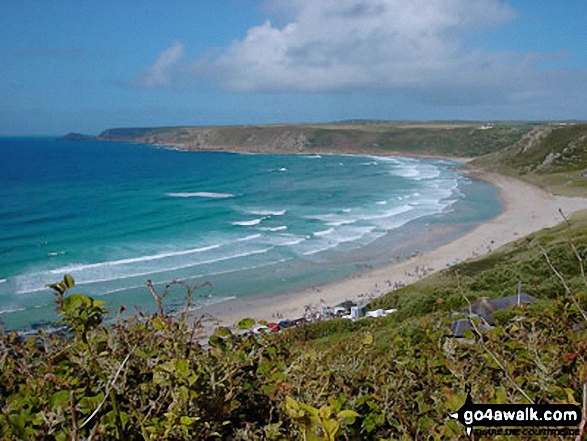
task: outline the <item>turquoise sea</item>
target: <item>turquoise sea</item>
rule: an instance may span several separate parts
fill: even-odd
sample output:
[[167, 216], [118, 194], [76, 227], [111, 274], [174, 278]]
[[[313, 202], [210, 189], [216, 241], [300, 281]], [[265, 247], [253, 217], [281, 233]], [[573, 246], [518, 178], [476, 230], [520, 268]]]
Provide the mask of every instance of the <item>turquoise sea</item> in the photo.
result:
[[[183, 280], [190, 284], [212, 283], [198, 292], [198, 304], [224, 301], [231, 298], [285, 293], [338, 279], [448, 241], [502, 211], [496, 189], [489, 184], [468, 179], [457, 169], [458, 163], [441, 160], [421, 160], [399, 157], [316, 155], [254, 155], [204, 152], [185, 152], [151, 146], [116, 143], [61, 141], [51, 138], [0, 138], [0, 318], [8, 329], [46, 325], [56, 319], [52, 295], [45, 285], [61, 280], [65, 273], [72, 275], [78, 285], [74, 291], [102, 298], [113, 313], [123, 304], [131, 313], [136, 305], [149, 312], [156, 306], [144, 282], [151, 279], [159, 291], [172, 280]], [[174, 289], [167, 300], [171, 308], [183, 302], [182, 292]]]

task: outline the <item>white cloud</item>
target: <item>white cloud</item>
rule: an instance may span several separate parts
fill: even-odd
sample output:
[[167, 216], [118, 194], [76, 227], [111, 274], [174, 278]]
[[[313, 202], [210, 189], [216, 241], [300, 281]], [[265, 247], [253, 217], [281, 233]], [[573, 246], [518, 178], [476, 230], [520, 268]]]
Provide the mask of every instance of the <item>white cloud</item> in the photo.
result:
[[277, 0], [268, 1], [268, 10], [279, 11], [287, 24], [280, 27], [273, 26], [270, 21], [249, 29], [245, 38], [234, 42], [216, 59], [200, 59], [195, 65], [195, 71], [214, 71], [225, 87], [235, 91], [258, 92], [276, 91], [323, 92], [369, 89], [419, 88], [443, 82], [470, 81], [479, 74], [486, 77], [514, 61], [511, 56], [478, 52], [473, 54], [464, 48], [464, 39], [468, 33], [476, 29], [498, 26], [514, 18], [515, 14], [511, 7], [499, 0], [449, 0], [441, 1], [419, 0], [294, 0], [285, 8], [280, 8]]
[[169, 89], [178, 87], [175, 80], [175, 76], [179, 61], [185, 56], [185, 51], [184, 46], [181, 42], [177, 41], [161, 52], [158, 56], [154, 64], [145, 69], [133, 80], [133, 84], [150, 89], [158, 88]]
[[390, 92], [407, 96], [421, 102], [436, 105], [504, 105], [509, 103], [538, 102], [541, 97], [556, 96], [565, 83], [565, 71], [537, 70], [540, 63], [566, 54], [546, 54], [493, 51], [476, 47], [470, 37], [479, 31], [490, 31], [515, 20], [516, 13], [506, 0], [287, 0], [264, 0], [264, 10], [272, 20], [249, 29], [244, 37], [216, 50], [213, 56], [203, 56], [196, 60], [179, 64], [184, 55], [183, 44], [176, 42], [160, 54], [154, 65], [144, 70], [135, 80], [135, 84], [150, 88], [177, 88], [179, 84], [186, 84], [190, 76], [199, 84], [235, 92], [266, 93], [328, 93], [373, 91]]

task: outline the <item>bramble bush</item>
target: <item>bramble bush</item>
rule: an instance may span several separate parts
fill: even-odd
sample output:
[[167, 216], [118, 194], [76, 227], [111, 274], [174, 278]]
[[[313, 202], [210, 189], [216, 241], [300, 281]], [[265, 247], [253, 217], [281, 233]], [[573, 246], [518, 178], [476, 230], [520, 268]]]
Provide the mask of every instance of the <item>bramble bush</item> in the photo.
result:
[[[104, 312], [99, 303], [67, 292], [74, 284], [68, 276], [59, 284], [58, 302], [66, 329], [51, 334], [42, 330], [28, 339], [15, 332], [0, 334], [0, 431], [5, 439], [202, 439], [287, 439], [332, 440], [341, 437], [349, 439], [442, 439], [462, 437], [463, 428], [446, 416], [463, 404], [468, 384], [477, 403], [517, 403], [527, 401], [507, 379], [505, 373], [479, 344], [461, 345], [450, 336], [449, 321], [438, 314], [414, 318], [394, 328], [386, 320], [374, 320], [327, 346], [319, 345], [320, 339], [303, 341], [295, 337], [302, 329], [290, 329], [278, 335], [236, 336], [228, 328], [219, 328], [211, 338], [209, 350], [199, 345], [199, 325], [162, 315], [138, 316], [106, 325], [101, 323]], [[587, 375], [587, 330], [578, 311], [561, 297], [536, 310], [516, 311], [516, 316], [484, 335], [486, 347], [507, 367], [508, 373], [535, 403], [579, 403], [582, 379]], [[587, 306], [585, 292], [580, 297], [583, 306]]]

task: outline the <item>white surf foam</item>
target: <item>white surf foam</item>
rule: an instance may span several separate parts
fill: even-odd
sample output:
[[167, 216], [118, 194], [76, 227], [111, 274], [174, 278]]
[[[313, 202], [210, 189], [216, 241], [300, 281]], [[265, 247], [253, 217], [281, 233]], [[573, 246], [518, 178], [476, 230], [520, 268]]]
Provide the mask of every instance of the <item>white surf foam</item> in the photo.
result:
[[288, 227], [286, 226], [280, 226], [276, 227], [262, 227], [258, 228], [259, 230], [266, 231], [273, 231], [271, 232], [278, 231], [282, 231], [288, 229]]
[[338, 226], [342, 225], [355, 223], [359, 218], [355, 218], [342, 216], [337, 214], [324, 214], [322, 215], [305, 216], [308, 219], [313, 219], [323, 221], [328, 226]]
[[24, 306], [23, 308], [12, 308], [4, 309], [0, 310], [0, 314], [7, 314], [16, 312], [23, 311], [25, 310]]
[[327, 235], [333, 232], [334, 230], [334, 228], [330, 228], [326, 230], [313, 233], [315, 237], [316, 236], [322, 236]]
[[232, 225], [241, 226], [252, 226], [257, 225], [263, 221], [265, 219], [263, 218], [259, 218], [257, 219], [246, 221], [240, 221], [232, 222]]
[[254, 234], [241, 238], [238, 239], [235, 241], [239, 242], [243, 242], [255, 239], [261, 237], [261, 234]]
[[184, 193], [165, 193], [166, 196], [173, 197], [186, 198], [191, 197], [212, 198], [217, 199], [228, 198], [232, 198], [236, 196], [233, 194], [225, 193], [203, 192], [188, 192]]
[[273, 211], [269, 210], [247, 210], [246, 213], [254, 215], [267, 216], [281, 216], [283, 215], [288, 211], [284, 209], [284, 210]]
[[180, 256], [204, 252], [221, 247], [224, 244], [216, 244], [200, 248], [169, 252], [139, 257], [135, 258], [123, 259], [115, 261], [102, 262], [93, 264], [79, 265], [72, 265], [48, 271], [51, 274], [64, 274], [70, 272], [80, 271], [93, 268], [107, 267], [130, 264], [139, 262], [143, 262], [162, 259], [170, 257]]
[[306, 239], [305, 237], [296, 237], [292, 240], [281, 242], [277, 241], [273, 243], [274, 245], [279, 246], [291, 246], [299, 244], [307, 240]]
[[[247, 256], [266, 253], [273, 248], [264, 248], [266, 249], [255, 250], [243, 253], [239, 253], [208, 260], [196, 262], [192, 262], [172, 267], [160, 268], [153, 268], [143, 272], [138, 272], [122, 274], [112, 274], [108, 277], [83, 280], [83, 274], [77, 274], [71, 272], [76, 280], [76, 285], [82, 285], [126, 279], [137, 277], [141, 277], [160, 273], [177, 271], [177, 270], [215, 263]], [[44, 286], [55, 278], [47, 278], [47, 272], [40, 273], [41, 279], [46, 279], [47, 281], [37, 282], [37, 286], [33, 287], [21, 287], [16, 294], [22, 294], [42, 291], [48, 289]]]

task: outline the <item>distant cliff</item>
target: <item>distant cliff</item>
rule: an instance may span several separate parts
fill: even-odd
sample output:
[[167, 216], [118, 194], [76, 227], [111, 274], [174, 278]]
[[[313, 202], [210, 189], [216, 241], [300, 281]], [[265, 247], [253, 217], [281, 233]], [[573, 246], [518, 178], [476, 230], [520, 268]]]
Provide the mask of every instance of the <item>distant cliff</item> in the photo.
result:
[[102, 141], [118, 141], [172, 146], [187, 150], [227, 151], [265, 153], [342, 153], [391, 154], [395, 153], [438, 156], [473, 157], [496, 151], [515, 143], [536, 125], [521, 123], [504, 123], [487, 126], [480, 123], [443, 122], [416, 123], [368, 122], [357, 123], [353, 121], [348, 123], [324, 124], [266, 125], [244, 126], [127, 128], [116, 128], [103, 131], [96, 139]]
[[61, 140], [68, 141], [77, 141], [94, 140], [97, 138], [93, 136], [77, 133], [71, 132], [61, 138]]

